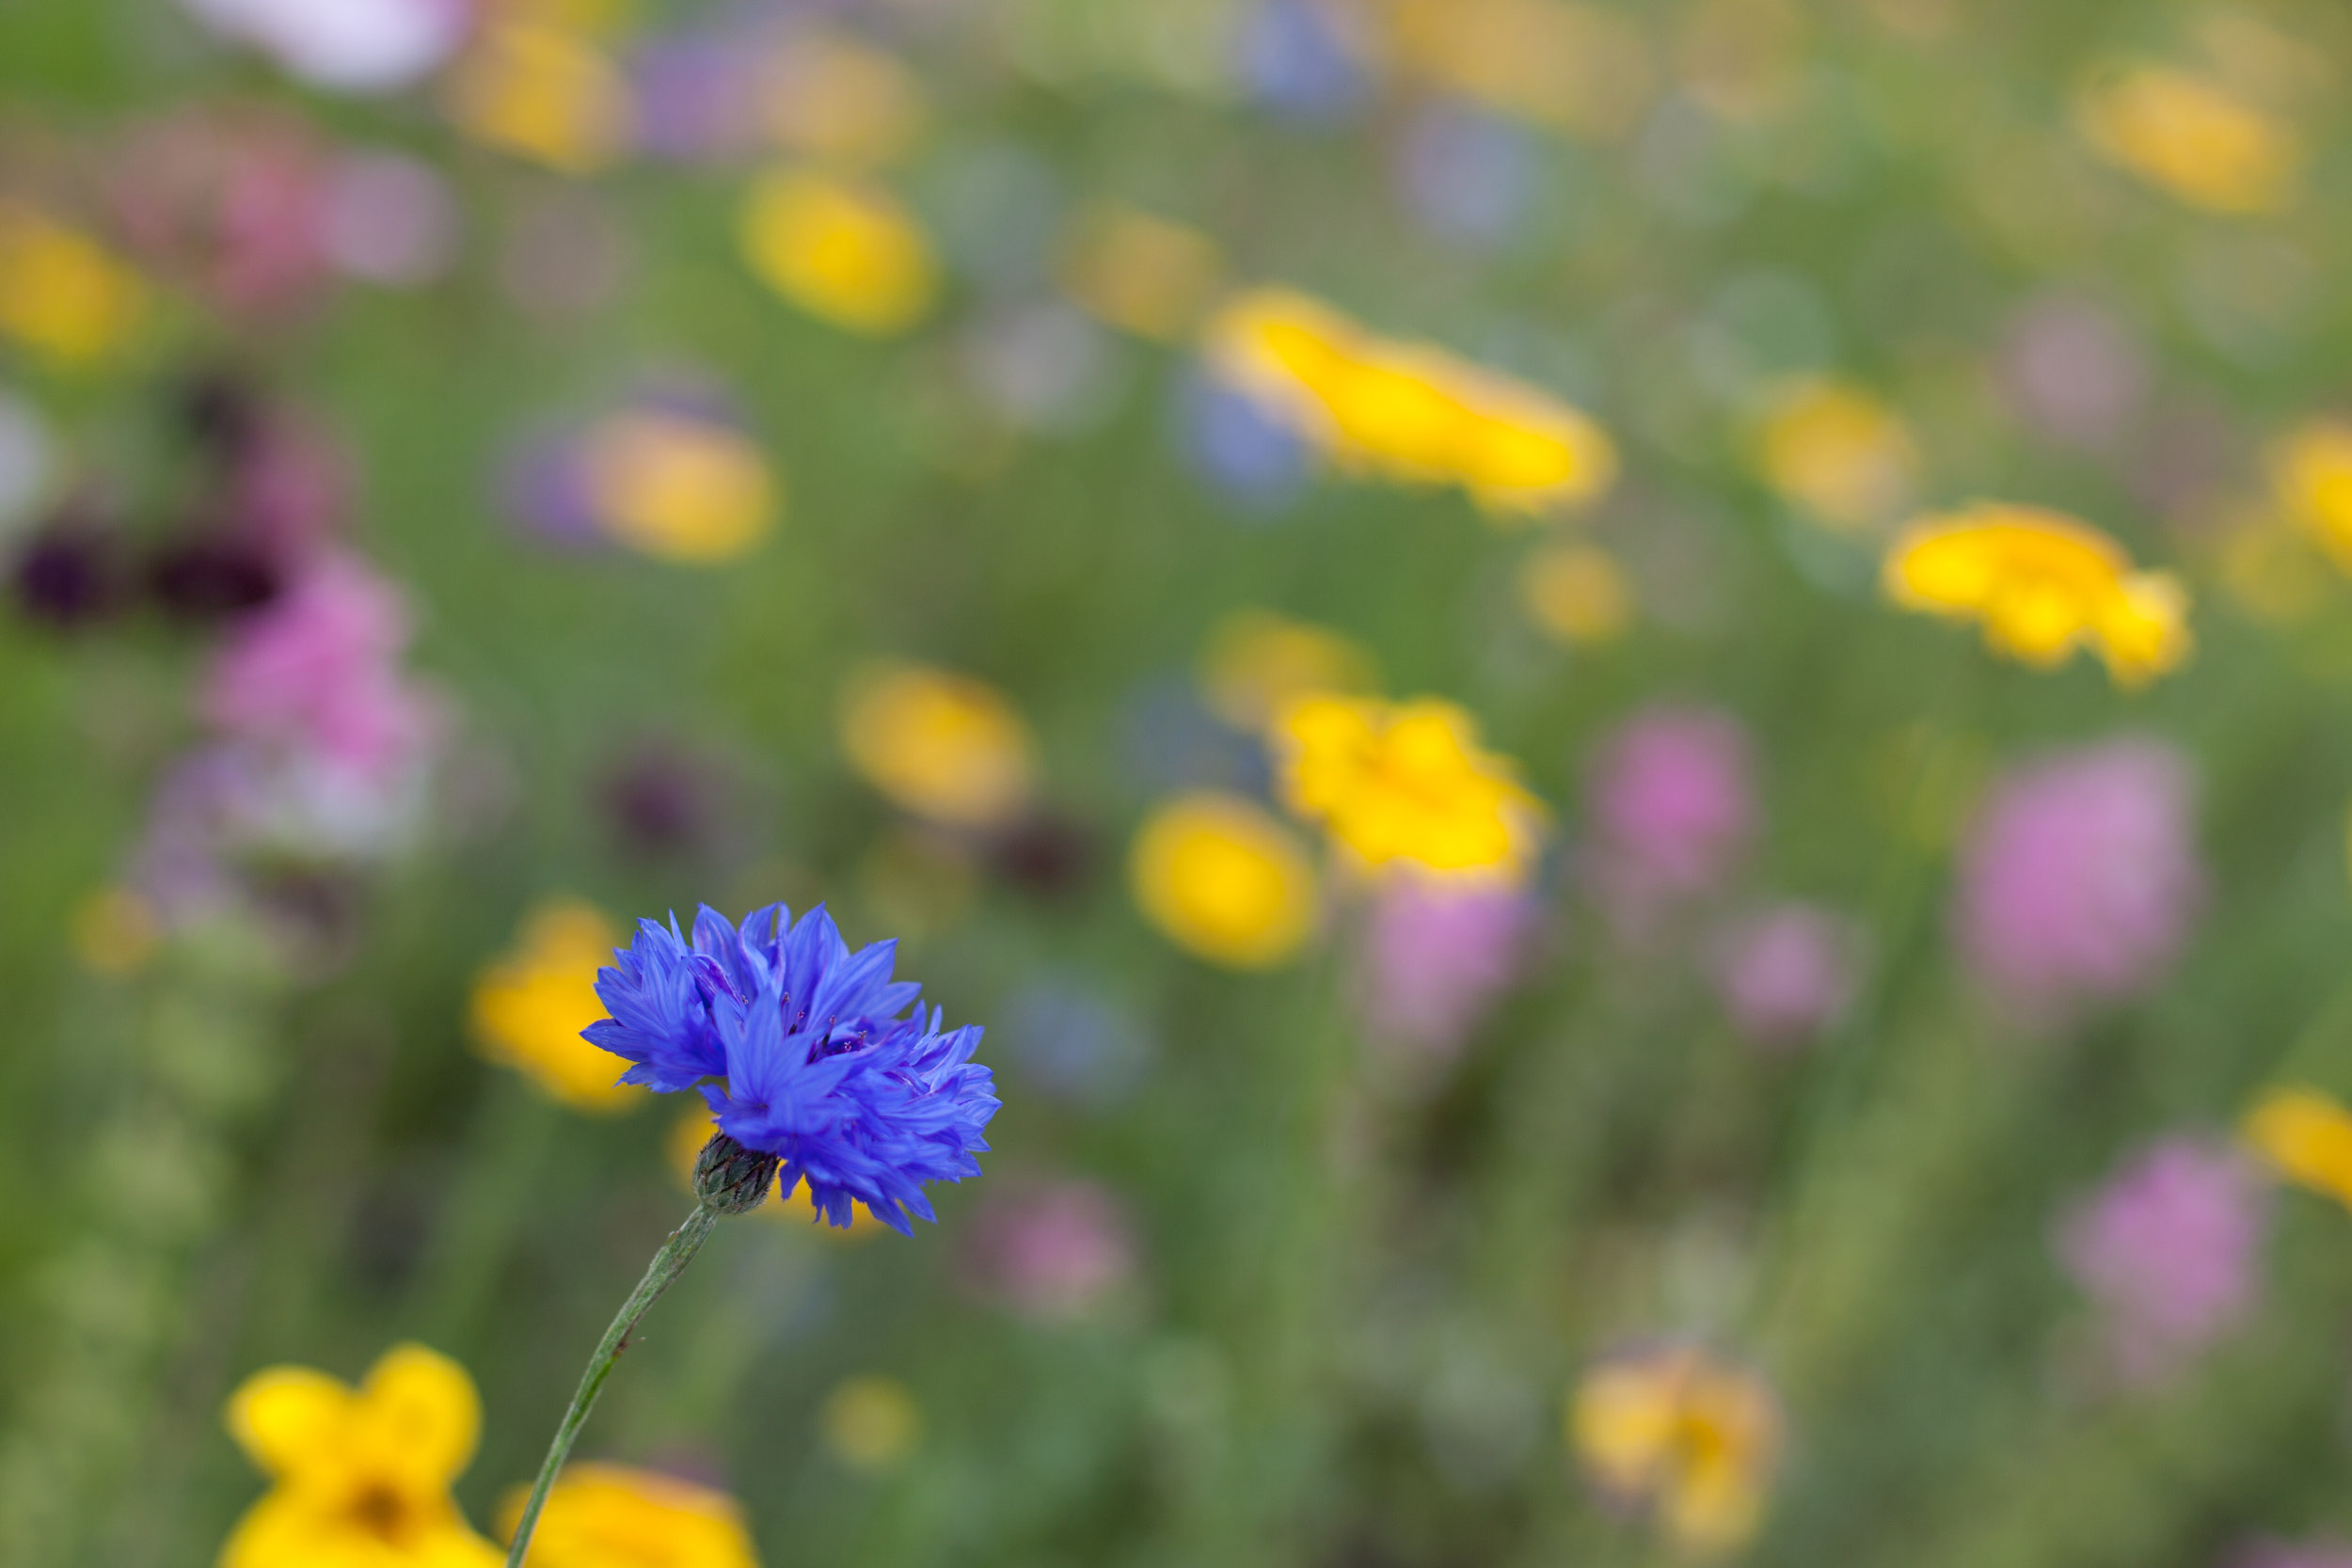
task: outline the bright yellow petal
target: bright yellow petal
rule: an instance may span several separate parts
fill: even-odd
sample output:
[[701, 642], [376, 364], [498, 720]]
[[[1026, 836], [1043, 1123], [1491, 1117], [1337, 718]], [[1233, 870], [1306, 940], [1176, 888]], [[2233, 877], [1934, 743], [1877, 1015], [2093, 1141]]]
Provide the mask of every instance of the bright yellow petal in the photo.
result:
[[469, 1376], [453, 1359], [411, 1342], [395, 1347], [375, 1363], [361, 1391], [353, 1438], [384, 1471], [421, 1491], [443, 1488], [462, 1473], [473, 1453], [480, 1431], [480, 1401]]
[[260, 1468], [274, 1476], [293, 1476], [339, 1446], [355, 1406], [354, 1392], [342, 1382], [311, 1369], [279, 1365], [254, 1372], [231, 1394], [226, 1409], [226, 1422], [232, 1436]]

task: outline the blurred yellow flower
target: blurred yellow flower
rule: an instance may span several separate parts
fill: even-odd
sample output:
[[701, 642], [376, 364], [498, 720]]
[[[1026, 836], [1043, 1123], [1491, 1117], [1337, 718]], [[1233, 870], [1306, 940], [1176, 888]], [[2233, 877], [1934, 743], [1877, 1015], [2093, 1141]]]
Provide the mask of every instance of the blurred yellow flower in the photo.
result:
[[62, 364], [79, 366], [104, 358], [128, 341], [146, 308], [146, 290], [137, 276], [92, 239], [23, 203], [0, 199], [0, 331]]
[[1061, 253], [1060, 277], [1065, 293], [1078, 305], [1104, 322], [1148, 339], [1170, 342], [1192, 328], [1219, 283], [1224, 261], [1216, 243], [1200, 230], [1126, 207], [1107, 204], [1087, 213], [1073, 229]]
[[1210, 961], [1240, 969], [1265, 969], [1294, 958], [1316, 928], [1318, 898], [1315, 872], [1295, 839], [1273, 816], [1245, 798], [1203, 790], [1178, 797], [1154, 810], [1138, 833], [1131, 852], [1130, 876], [1135, 897], [1147, 918], [1177, 945]]
[[650, 556], [692, 565], [733, 560], [754, 547], [770, 533], [778, 506], [778, 483], [760, 448], [744, 435], [717, 422], [659, 412], [641, 411], [613, 416], [592, 429], [587, 443], [586, 474], [607, 531], [621, 542]]
[[[529, 1561], [537, 1568], [757, 1568], [758, 1559], [738, 1503], [729, 1496], [662, 1473], [601, 1463], [575, 1463], [564, 1467], [548, 1495], [531, 1544]], [[511, 1541], [530, 1489], [519, 1485], [509, 1492], [502, 1504], [501, 1535]]]
[[794, 305], [836, 326], [865, 334], [890, 335], [913, 325], [928, 311], [938, 290], [937, 267], [930, 242], [912, 215], [887, 191], [810, 170], [799, 169], [771, 173], [754, 185], [741, 214], [740, 235], [745, 256], [755, 273]]
[[1336, 844], [1366, 865], [1377, 869], [1407, 861], [1439, 873], [1487, 873], [1514, 879], [1525, 872], [1540, 845], [1543, 811], [1508, 759], [1478, 749], [1476, 722], [1463, 709], [1440, 700], [1420, 699], [1400, 703], [1324, 694], [1302, 699], [1282, 715], [1274, 737], [1284, 800], [1298, 816], [1324, 825]]
[[601, 1114], [628, 1109], [641, 1102], [648, 1091], [617, 1082], [628, 1064], [580, 1037], [581, 1031], [608, 1015], [594, 988], [598, 969], [610, 964], [624, 936], [597, 909], [576, 900], [553, 900], [539, 907], [527, 919], [516, 948], [482, 971], [471, 996], [472, 1033], [484, 1056], [520, 1071], [549, 1096], [576, 1110]]
[[933, 821], [958, 827], [1000, 827], [1021, 815], [1028, 804], [1034, 778], [1033, 742], [1028, 724], [995, 688], [963, 674], [920, 664], [885, 662], [866, 666], [851, 677], [845, 689], [841, 714], [841, 740], [850, 761], [870, 783], [904, 809]]
[[818, 1426], [826, 1449], [850, 1467], [869, 1473], [889, 1470], [910, 1456], [920, 1444], [922, 1433], [921, 1411], [909, 1388], [896, 1380], [879, 1376], [860, 1376], [844, 1380], [830, 1392], [821, 1408]]
[[1494, 109], [1590, 138], [1615, 135], [1631, 128], [1649, 100], [1658, 76], [1640, 24], [1617, 10], [1570, 0], [1391, 0], [1389, 10], [1394, 52], [1404, 70], [1447, 91], [1475, 100]]
[[2284, 1179], [2333, 1198], [2352, 1210], [2352, 1113], [2329, 1097], [2315, 1090], [2298, 1087], [2272, 1090], [2247, 1115], [2242, 1124], [2242, 1135]]
[[160, 936], [153, 906], [135, 890], [114, 885], [92, 892], [76, 904], [70, 925], [73, 950], [85, 967], [95, 974], [117, 977], [135, 974], [151, 959]]
[[1561, 542], [1548, 545], [1531, 553], [1521, 564], [1518, 579], [1521, 598], [1538, 626], [1558, 641], [1573, 646], [1607, 643], [1624, 635], [1633, 622], [1635, 596], [1625, 572], [1606, 550], [1587, 544]]
[[2090, 146], [2104, 157], [2193, 206], [2216, 213], [2244, 214], [2272, 212], [2288, 205], [2296, 192], [2301, 150], [2296, 135], [2283, 122], [2203, 77], [2169, 67], [2138, 65], [2110, 68], [2083, 89], [2076, 101], [2076, 118]]
[[760, 100], [767, 131], [779, 149], [841, 165], [872, 166], [897, 157], [913, 146], [923, 131], [926, 115], [920, 80], [896, 55], [841, 34], [811, 30], [794, 32], [762, 70]]
[[1588, 1371], [1568, 1404], [1568, 1442], [1597, 1487], [1616, 1497], [1650, 1509], [1669, 1537], [1685, 1550], [1707, 1554], [1733, 1549], [1754, 1537], [1780, 1448], [1781, 1423], [1770, 1392], [1756, 1376], [1691, 1348], [1670, 1348], [1605, 1361]]
[[1377, 684], [1377, 665], [1370, 652], [1355, 641], [1323, 627], [1253, 608], [1229, 613], [1209, 635], [1199, 671], [1209, 708], [1227, 722], [1246, 731], [1261, 732], [1299, 698], [1318, 692], [1360, 692]]
[[451, 117], [459, 129], [478, 142], [568, 174], [588, 174], [611, 166], [625, 153], [634, 134], [632, 101], [628, 82], [616, 65], [582, 30], [533, 20], [500, 20], [485, 27], [450, 78], [448, 102]]
[[1207, 341], [1210, 357], [1233, 383], [1325, 451], [1343, 468], [1406, 484], [1458, 483], [1492, 516], [1509, 520], [1589, 503], [1610, 486], [1617, 465], [1607, 435], [1584, 414], [1539, 388], [1470, 364], [1435, 346], [1379, 339], [1332, 309], [1295, 292], [1261, 288], [1229, 303], [1209, 325]]
[[503, 1555], [469, 1528], [449, 1491], [474, 1453], [481, 1415], [473, 1384], [458, 1364], [421, 1346], [405, 1343], [385, 1354], [358, 1389], [310, 1369], [281, 1365], [258, 1371], [233, 1391], [225, 1413], [230, 1434], [274, 1484], [235, 1526], [218, 1559], [220, 1568], [325, 1568], [328, 1564], [392, 1568], [496, 1568]]
[[[891, 1230], [862, 1203], [851, 1202], [851, 1224], [845, 1228], [826, 1225], [806, 1201], [792, 1203], [793, 1194], [784, 1189], [780, 1174], [770, 1192], [770, 1199], [754, 1212], [814, 1229], [827, 1241], [837, 1243], [859, 1242]], [[674, 1124], [667, 1143], [671, 1163], [682, 1187], [690, 1188], [698, 1154], [718, 1128], [714, 1118], [698, 1098]]]
[[2180, 665], [2191, 649], [2186, 588], [2169, 572], [2133, 570], [2129, 558], [2110, 537], [2063, 514], [2025, 506], [1981, 502], [1962, 511], [1921, 517], [1897, 541], [1884, 562], [1883, 579], [1889, 595], [1906, 607], [1956, 619], [1981, 619], [1988, 645], [2033, 666], [2054, 668], [2084, 642], [2095, 649], [2119, 685], [2137, 686]]
[[2327, 550], [2344, 570], [2352, 573], [2352, 423], [2332, 418], [2311, 420], [2278, 440], [2267, 454], [2272, 492], [2280, 509]]
[[1756, 455], [1762, 478], [1777, 495], [1819, 520], [1841, 530], [1862, 531], [1889, 520], [1910, 501], [1918, 468], [1918, 450], [1904, 420], [1862, 388], [1834, 379], [1808, 378], [1776, 388], [1757, 432]]

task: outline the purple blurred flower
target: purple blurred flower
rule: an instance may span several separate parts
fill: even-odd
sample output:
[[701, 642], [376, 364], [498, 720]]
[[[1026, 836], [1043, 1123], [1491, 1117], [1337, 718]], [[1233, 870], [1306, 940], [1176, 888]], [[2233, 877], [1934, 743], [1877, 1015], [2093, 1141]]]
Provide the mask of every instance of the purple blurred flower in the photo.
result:
[[354, 555], [325, 555], [274, 604], [242, 623], [223, 644], [211, 672], [200, 703], [206, 720], [233, 738], [303, 758], [326, 774], [343, 775], [359, 784], [385, 782], [407, 772], [437, 734], [438, 715], [430, 700], [407, 684], [397, 663], [411, 633], [407, 611], [397, 590]]
[[1756, 831], [1756, 816], [1747, 736], [1738, 721], [1720, 711], [1659, 706], [1635, 715], [1604, 746], [1587, 800], [1593, 839], [1590, 871], [1597, 896], [1621, 935], [1639, 940], [1679, 906], [1719, 891]]
[[2265, 1183], [2250, 1163], [2233, 1148], [2195, 1139], [2174, 1136], [2150, 1147], [2063, 1218], [2057, 1235], [2058, 1255], [2066, 1272], [2099, 1308], [2117, 1370], [2128, 1382], [2143, 1386], [2168, 1378], [2242, 1321], [2253, 1304], [2266, 1212]]
[[2151, 378], [2145, 353], [2123, 322], [2104, 307], [2083, 298], [2053, 293], [2030, 302], [2010, 323], [2001, 351], [1999, 368], [2004, 389], [2020, 417], [2037, 432], [2066, 445], [2095, 450], [2113, 447], [2126, 433], [2146, 401]]
[[1443, 103], [1422, 110], [1409, 124], [1395, 155], [1395, 178], [1411, 214], [1424, 228], [1438, 238], [1472, 246], [1493, 245], [1508, 239], [1520, 229], [1537, 187], [1536, 149], [1528, 132], [1514, 123], [1470, 108]]
[[1247, 91], [1257, 103], [1283, 117], [1308, 122], [1333, 122], [1348, 117], [1365, 100], [1369, 85], [1358, 44], [1337, 7], [1319, 0], [1259, 0], [1243, 22], [1239, 39], [1240, 72]]
[[1363, 929], [1358, 1002], [1367, 1028], [1380, 1037], [1443, 1057], [1454, 1054], [1488, 1006], [1518, 978], [1535, 912], [1531, 899], [1515, 889], [1473, 883], [1443, 884], [1406, 877], [1385, 884]]
[[1267, 412], [1259, 401], [1206, 373], [1188, 378], [1180, 391], [1178, 436], [1191, 466], [1215, 490], [1248, 515], [1261, 518], [1280, 512], [1301, 492], [1312, 472], [1313, 455], [1305, 442], [1292, 428]]
[[610, 544], [601, 525], [589, 463], [589, 448], [584, 429], [573, 428], [537, 433], [521, 442], [508, 460], [501, 487], [505, 510], [534, 536], [556, 545], [586, 549]]
[[1997, 784], [1971, 828], [1963, 849], [1956, 912], [1961, 944], [1975, 974], [2008, 1004], [2029, 1017], [2047, 1018], [2082, 1000], [2125, 998], [2155, 985], [2177, 956], [2201, 897], [2203, 876], [2192, 838], [2192, 783], [2186, 759], [2163, 743], [2126, 739], [2072, 751], [2013, 772]]
[[740, 40], [714, 35], [691, 35], [647, 40], [638, 48], [630, 67], [635, 97], [637, 145], [650, 156], [687, 163], [721, 160], [748, 150], [756, 143], [758, 108], [754, 53]]
[[1091, 1181], [1064, 1180], [1047, 1182], [1009, 1183], [986, 1197], [964, 1231], [963, 1276], [977, 1291], [1032, 1320], [1057, 1323], [1084, 1317], [1132, 1281], [1138, 1262], [1132, 1227], [1122, 1207], [1110, 1192]]
[[1720, 947], [1714, 976], [1720, 997], [1736, 1028], [1750, 1040], [1764, 1046], [1788, 1047], [1804, 1044], [1833, 1024], [1850, 1003], [1853, 989], [1853, 954], [1857, 939], [1850, 923], [1836, 914], [1807, 904], [1790, 902], [1777, 905], [1751, 915], [1734, 927]]
[[2292, 1543], [2271, 1540], [2258, 1540], [2229, 1558], [2229, 1568], [2352, 1568], [2352, 1545], [2333, 1541]]

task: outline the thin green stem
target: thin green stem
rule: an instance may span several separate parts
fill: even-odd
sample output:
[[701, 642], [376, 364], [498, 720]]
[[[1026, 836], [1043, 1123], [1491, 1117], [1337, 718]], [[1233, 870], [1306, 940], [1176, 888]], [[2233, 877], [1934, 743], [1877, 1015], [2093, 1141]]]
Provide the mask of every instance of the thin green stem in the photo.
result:
[[700, 1204], [657, 1252], [641, 1282], [624, 1304], [595, 1352], [551, 1444], [518, 1521], [507, 1559], [507, 1568], [521, 1568], [541, 1510], [607, 1380], [641, 1318], [688, 1266], [720, 1217], [719, 1210]]

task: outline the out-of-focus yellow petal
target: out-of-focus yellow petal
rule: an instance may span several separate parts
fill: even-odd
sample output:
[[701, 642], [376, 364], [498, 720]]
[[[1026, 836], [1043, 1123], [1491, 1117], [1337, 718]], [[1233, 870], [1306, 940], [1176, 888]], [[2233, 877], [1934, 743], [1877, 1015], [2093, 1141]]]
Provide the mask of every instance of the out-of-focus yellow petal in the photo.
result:
[[[577, 1463], [566, 1467], [549, 1493], [532, 1539], [529, 1560], [538, 1568], [757, 1568], [758, 1560], [737, 1502], [725, 1494], [657, 1472], [607, 1464]], [[519, 1485], [509, 1492], [501, 1509], [501, 1535], [511, 1540], [529, 1492]]]
[[1211, 709], [1238, 729], [1262, 730], [1299, 698], [1314, 693], [1359, 691], [1376, 680], [1376, 665], [1368, 649], [1328, 629], [1258, 610], [1242, 610], [1226, 615], [1210, 636], [1201, 658], [1201, 679]]
[[565, 26], [512, 19], [488, 25], [451, 77], [449, 99], [451, 117], [462, 131], [481, 143], [569, 174], [587, 174], [608, 166], [624, 155], [634, 131], [630, 90], [618, 67], [584, 34]]
[[2290, 204], [2296, 194], [2302, 148], [2294, 132], [2283, 122], [2201, 76], [2162, 66], [2123, 66], [2109, 70], [2086, 87], [2076, 102], [2077, 119], [2090, 145], [2105, 157], [2188, 204], [2212, 212], [2240, 215], [2274, 212]]
[[245, 1380], [230, 1397], [226, 1412], [226, 1422], [232, 1436], [257, 1466], [274, 1477], [298, 1475], [308, 1463], [339, 1448], [355, 1403], [351, 1387], [322, 1372], [292, 1365], [262, 1369]]
[[576, 900], [556, 900], [539, 907], [528, 920], [516, 949], [483, 971], [470, 998], [473, 1035], [486, 1056], [520, 1070], [552, 1097], [577, 1110], [599, 1114], [628, 1109], [644, 1102], [647, 1091], [617, 1082], [628, 1064], [581, 1037], [581, 1031], [607, 1016], [595, 990], [596, 976], [623, 940], [619, 928], [597, 909]]
[[1178, 798], [1154, 812], [1138, 833], [1130, 858], [1131, 883], [1139, 907], [1155, 927], [1184, 949], [1214, 962], [1245, 970], [1278, 966], [1296, 954], [1315, 929], [1318, 890], [1313, 870], [1291, 835], [1268, 813], [1244, 798], [1203, 791]]
[[792, 303], [836, 326], [869, 335], [893, 335], [914, 325], [927, 313], [938, 290], [938, 271], [929, 241], [911, 214], [887, 191], [805, 169], [769, 174], [755, 186], [742, 212], [740, 233], [744, 253], [755, 273]]
[[1017, 817], [1028, 803], [1034, 778], [1034, 744], [1028, 725], [997, 689], [961, 673], [920, 665], [886, 662], [866, 666], [845, 688], [841, 718], [842, 744], [850, 761], [866, 779], [903, 808], [940, 823], [962, 827], [999, 827]]
[[2246, 1117], [2242, 1129], [2244, 1137], [2285, 1179], [2332, 1197], [2352, 1209], [2352, 1113], [2328, 1096], [2307, 1088], [2284, 1088], [2268, 1093]]
[[406, 1342], [386, 1353], [367, 1375], [354, 1414], [349, 1442], [374, 1465], [421, 1491], [443, 1490], [467, 1467], [480, 1436], [480, 1400], [470, 1378], [458, 1363], [421, 1345]]

